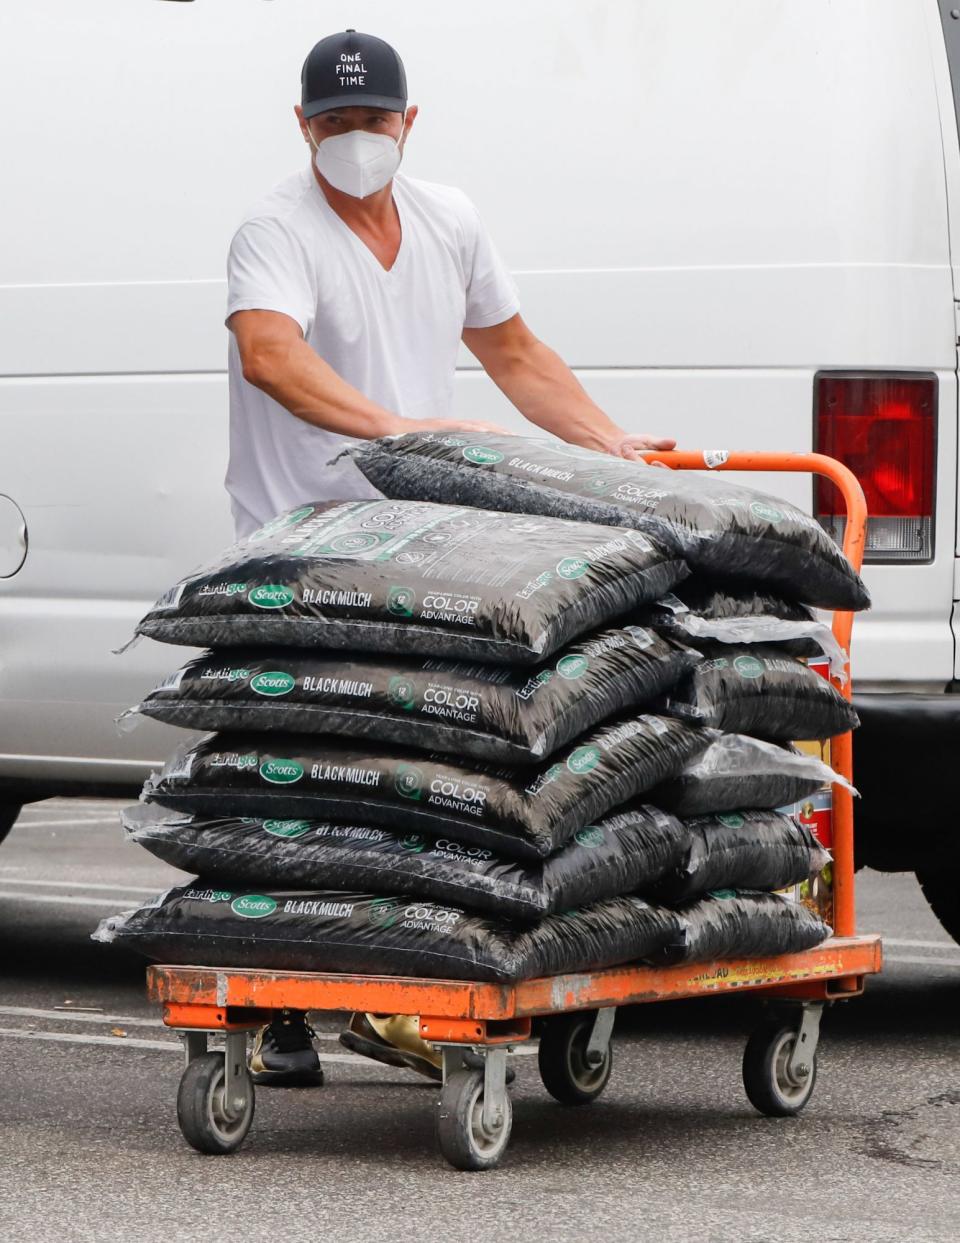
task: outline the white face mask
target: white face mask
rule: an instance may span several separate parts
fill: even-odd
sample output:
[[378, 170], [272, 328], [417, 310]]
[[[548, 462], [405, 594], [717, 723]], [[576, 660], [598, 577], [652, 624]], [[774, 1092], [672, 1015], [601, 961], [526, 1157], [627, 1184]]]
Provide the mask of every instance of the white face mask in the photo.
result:
[[353, 197], [363, 199], [387, 185], [396, 172], [401, 160], [400, 140], [403, 135], [403, 128], [397, 141], [386, 135], [357, 130], [331, 136], [315, 144], [308, 128], [308, 133], [315, 148], [314, 161], [319, 172], [335, 188]]

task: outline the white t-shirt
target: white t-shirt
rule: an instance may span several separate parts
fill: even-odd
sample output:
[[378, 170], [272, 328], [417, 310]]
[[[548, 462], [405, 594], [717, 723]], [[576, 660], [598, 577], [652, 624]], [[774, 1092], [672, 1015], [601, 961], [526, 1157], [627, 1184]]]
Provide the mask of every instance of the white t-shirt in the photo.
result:
[[[509, 319], [520, 309], [516, 289], [469, 199], [459, 190], [396, 175], [393, 187], [403, 238], [394, 266], [387, 272], [362, 240], [331, 210], [310, 166], [277, 185], [244, 221], [233, 238], [228, 259], [228, 317], [238, 310], [261, 309], [285, 313], [298, 323], [308, 344], [345, 380], [386, 409], [407, 418], [452, 418], [454, 375], [462, 328], [491, 326]], [[230, 455], [226, 480], [239, 539], [282, 511], [314, 500], [362, 498], [379, 495], [348, 458], [329, 466], [331, 459], [355, 441], [304, 422], [244, 379], [235, 337], [229, 334]]]

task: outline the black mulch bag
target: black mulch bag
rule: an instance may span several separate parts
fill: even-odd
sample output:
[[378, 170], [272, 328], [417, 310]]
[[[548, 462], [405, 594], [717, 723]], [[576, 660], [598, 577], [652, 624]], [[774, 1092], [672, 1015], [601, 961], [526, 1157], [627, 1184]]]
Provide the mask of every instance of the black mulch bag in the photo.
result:
[[712, 890], [737, 889], [764, 891], [786, 888], [804, 881], [823, 870], [830, 860], [830, 856], [809, 829], [788, 816], [773, 810], [746, 810], [738, 812], [691, 818], [681, 822], [688, 836], [680, 864], [651, 887], [643, 890], [645, 896], [672, 903], [684, 901]]
[[240, 649], [203, 653], [151, 692], [135, 711], [170, 724], [204, 730], [283, 731], [365, 738], [463, 755], [498, 763], [534, 763], [613, 714], [646, 706], [703, 659], [698, 652], [644, 627], [632, 627], [599, 631], [568, 646], [561, 655], [536, 667], [496, 666], [414, 658], [288, 650]]
[[796, 658], [767, 646], [756, 648], [718, 643], [701, 644], [705, 659], [662, 699], [660, 709], [728, 732], [749, 734], [775, 740], [826, 739], [856, 728], [860, 722], [855, 711], [830, 682]]
[[688, 817], [719, 812], [734, 812], [746, 807], [763, 809], [785, 807], [808, 797], [826, 784], [838, 783], [853, 791], [848, 782], [822, 761], [791, 748], [737, 734], [721, 734], [700, 754], [691, 760], [679, 775], [650, 792], [647, 801], [676, 815]]
[[585, 735], [551, 761], [521, 769], [505, 769], [382, 744], [353, 743], [323, 736], [216, 734], [186, 744], [144, 787], [144, 798], [162, 805], [209, 815], [258, 815], [271, 818], [306, 817], [341, 823], [382, 825], [402, 834], [418, 832], [483, 846], [517, 859], [546, 857], [599, 817], [676, 773], [713, 738], [713, 733], [672, 718], [644, 715], [616, 719]]
[[559, 442], [519, 436], [413, 433], [360, 444], [349, 453], [361, 471], [385, 496], [416, 498], [502, 510], [572, 517], [590, 522], [635, 527], [653, 535], [673, 536], [693, 570], [771, 584], [792, 597], [826, 608], [864, 609], [870, 605], [868, 591], [844, 555], [815, 519], [785, 501], [704, 472], [670, 471]]
[[815, 657], [822, 653], [829, 658], [831, 671], [839, 677], [844, 676], [846, 656], [829, 626], [817, 619], [812, 609], [774, 594], [755, 584], [729, 582], [721, 583], [700, 575], [692, 575], [677, 586], [672, 593], [648, 608], [643, 620], [683, 642], [697, 646], [704, 640], [733, 644], [773, 644], [793, 656]]
[[199, 646], [285, 646], [394, 652], [496, 662], [537, 663], [578, 636], [664, 594], [688, 572], [673, 541], [578, 522], [486, 512], [464, 507], [398, 501], [376, 500], [309, 504], [284, 515], [225, 552], [217, 561], [190, 574], [158, 601], [136, 627], [138, 633], [161, 641]]
[[665, 963], [702, 962], [728, 958], [753, 958], [800, 952], [820, 944], [832, 934], [832, 929], [802, 903], [792, 901], [778, 894], [728, 890], [714, 893], [677, 907], [680, 934], [676, 942], [664, 950], [661, 961]]
[[689, 833], [678, 820], [652, 807], [628, 806], [577, 832], [573, 840], [543, 862], [519, 862], [496, 855], [491, 850], [445, 838], [433, 840], [416, 833], [402, 835], [374, 826], [333, 825], [309, 820], [224, 817], [209, 819], [141, 804], [122, 813], [126, 835], [165, 862], [219, 884], [272, 888], [343, 889], [406, 894], [502, 918], [526, 922], [621, 894], [647, 890], [670, 870], [676, 872], [688, 851]]
[[677, 918], [668, 908], [655, 908], [632, 896], [615, 898], [573, 912], [548, 916], [531, 928], [514, 925], [405, 895], [382, 896], [336, 891], [238, 891], [198, 882], [170, 890], [146, 906], [103, 920], [93, 939], [131, 948], [153, 959], [170, 963], [504, 982], [610, 966], [655, 954], [678, 937]]

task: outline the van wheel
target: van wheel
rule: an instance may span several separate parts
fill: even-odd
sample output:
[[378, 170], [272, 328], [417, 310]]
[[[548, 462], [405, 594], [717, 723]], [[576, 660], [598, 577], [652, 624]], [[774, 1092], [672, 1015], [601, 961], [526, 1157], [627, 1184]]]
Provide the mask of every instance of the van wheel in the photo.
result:
[[5, 798], [0, 798], [0, 843], [5, 838], [18, 818], [23, 806], [21, 802]]
[[955, 881], [953, 869], [942, 869], [935, 871], [918, 871], [916, 875], [922, 891], [931, 909], [944, 929], [956, 942], [960, 943], [960, 892]]

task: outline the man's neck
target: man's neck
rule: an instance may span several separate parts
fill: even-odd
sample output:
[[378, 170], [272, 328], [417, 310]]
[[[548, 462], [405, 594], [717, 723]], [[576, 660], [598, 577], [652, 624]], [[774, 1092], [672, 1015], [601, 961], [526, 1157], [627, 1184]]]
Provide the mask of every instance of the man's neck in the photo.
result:
[[315, 164], [311, 162], [313, 176], [331, 209], [350, 227], [357, 227], [362, 231], [376, 231], [387, 230], [395, 226], [397, 217], [393, 199], [393, 181], [374, 193], [362, 199], [346, 194], [332, 186], [318, 171]]

